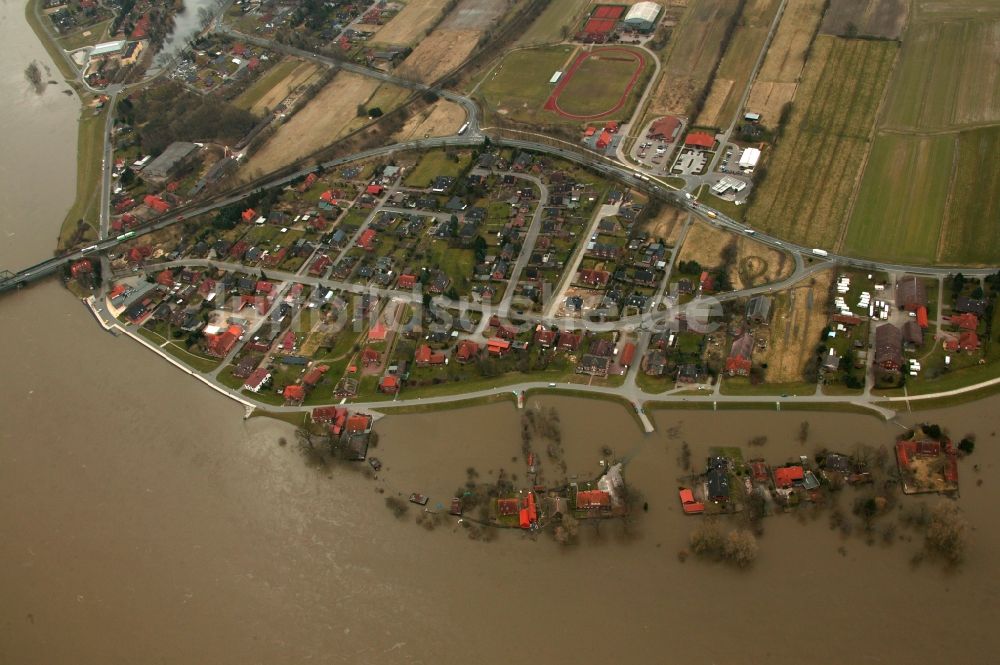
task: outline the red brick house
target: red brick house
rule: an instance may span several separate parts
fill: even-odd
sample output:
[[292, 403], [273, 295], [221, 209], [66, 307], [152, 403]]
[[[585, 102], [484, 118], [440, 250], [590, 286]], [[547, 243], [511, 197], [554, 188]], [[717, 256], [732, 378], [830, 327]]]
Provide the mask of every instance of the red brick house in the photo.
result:
[[294, 384], [285, 387], [283, 394], [286, 403], [296, 405], [301, 404], [305, 398], [306, 394], [305, 389], [302, 385]]
[[414, 359], [415, 364], [419, 366], [440, 365], [445, 364], [446, 358], [446, 354], [440, 351], [434, 352], [428, 345], [424, 344], [417, 348]]
[[381, 380], [379, 386], [380, 392], [390, 394], [398, 393], [400, 388], [398, 378], [394, 375], [386, 375]]
[[459, 363], [466, 363], [475, 360], [478, 356], [480, 349], [479, 345], [475, 342], [470, 340], [463, 340], [457, 345], [456, 356]]

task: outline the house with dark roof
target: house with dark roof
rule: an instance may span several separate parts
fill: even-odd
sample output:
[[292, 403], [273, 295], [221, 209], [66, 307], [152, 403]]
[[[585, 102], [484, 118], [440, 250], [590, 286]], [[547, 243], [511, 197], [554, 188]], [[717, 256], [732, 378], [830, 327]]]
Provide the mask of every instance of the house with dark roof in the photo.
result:
[[772, 300], [771, 296], [759, 295], [750, 299], [747, 305], [746, 316], [747, 320], [757, 324], [766, 324], [769, 320], [772, 304]]
[[898, 371], [902, 364], [902, 331], [893, 324], [886, 323], [877, 327], [875, 331], [875, 350], [874, 361], [877, 366], [888, 371]]
[[897, 308], [915, 312], [919, 307], [926, 307], [927, 301], [926, 285], [922, 279], [915, 276], [905, 276], [897, 282], [896, 289]]
[[986, 309], [988, 305], [988, 301], [982, 298], [978, 299], [963, 296], [959, 296], [956, 300], [955, 304], [953, 308], [955, 312], [973, 314], [981, 318], [986, 313]]

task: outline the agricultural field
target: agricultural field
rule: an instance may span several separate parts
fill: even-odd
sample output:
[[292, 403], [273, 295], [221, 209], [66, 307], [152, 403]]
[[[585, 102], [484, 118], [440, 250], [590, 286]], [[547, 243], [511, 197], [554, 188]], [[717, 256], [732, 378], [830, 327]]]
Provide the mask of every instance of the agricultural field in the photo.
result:
[[937, 258], [942, 263], [954, 263], [997, 264], [1000, 260], [1000, 246], [997, 242], [997, 222], [1000, 218], [1000, 169], [996, 168], [997, 157], [1000, 153], [1000, 126], [963, 132], [958, 137], [956, 167], [948, 200], [943, 232]]
[[889, 134], [876, 137], [844, 242], [844, 251], [853, 256], [890, 259], [902, 262], [929, 263], [935, 259], [952, 175], [955, 141], [954, 136], [946, 135], [917, 137]]
[[472, 158], [469, 152], [456, 153], [454, 159], [450, 153], [441, 150], [434, 150], [425, 153], [416, 166], [407, 173], [404, 183], [407, 187], [414, 187], [421, 188], [428, 187], [437, 176], [443, 176], [458, 177], [470, 165]]
[[887, 78], [898, 50], [894, 42], [843, 39], [821, 36], [815, 40], [812, 56], [806, 66], [793, 112], [770, 161], [757, 176], [761, 181], [746, 217], [750, 224], [782, 237], [807, 245], [835, 248], [839, 244], [847, 219], [849, 207], [867, 155], [876, 111], [879, 105]]
[[883, 128], [931, 130], [964, 125], [1000, 123], [1000, 69], [997, 65], [996, 55], [1000, 49], [1000, 16], [985, 20], [917, 22], [908, 30], [901, 54], [900, 65], [889, 88], [883, 123]]
[[591, 4], [589, 0], [551, 0], [547, 7], [518, 40], [515, 45], [520, 46], [536, 44], [557, 43], [562, 41], [571, 34], [574, 28], [582, 19]]
[[664, 59], [661, 78], [655, 90], [651, 95], [646, 118], [671, 114], [686, 115], [707, 83], [721, 55], [720, 43], [738, 6], [733, 0], [691, 0], [679, 24], [674, 31], [668, 53]]
[[779, 0], [748, 0], [738, 25], [732, 36], [722, 60], [705, 104], [695, 123], [701, 126], [712, 127], [728, 126], [739, 111], [738, 106], [760, 52], [763, 47], [779, 5]]
[[413, 44], [422, 38], [425, 34], [436, 22], [447, 4], [449, 0], [408, 0], [402, 10], [387, 23], [377, 31], [372, 41], [376, 43], [404, 46]]
[[454, 70], [468, 58], [475, 48], [482, 33], [478, 30], [447, 30], [440, 28], [422, 40], [419, 44], [399, 67], [396, 73], [402, 77], [414, 79], [427, 83], [436, 81]]
[[316, 65], [292, 58], [288, 58], [274, 66], [231, 102], [237, 107], [251, 112], [256, 116], [261, 117], [279, 105], [293, 91], [312, 82], [320, 68]]
[[776, 126], [783, 106], [792, 100], [795, 94], [812, 37], [821, 18], [825, 0], [804, 0], [787, 6], [751, 90], [747, 103], [747, 110], [761, 114], [765, 125]]
[[530, 122], [537, 118], [554, 87], [549, 81], [556, 71], [564, 70], [576, 53], [576, 47], [566, 45], [520, 50], [510, 53], [498, 67], [489, 73], [478, 89], [478, 94], [486, 108], [517, 121]]
[[823, 34], [852, 37], [857, 36], [864, 36], [891, 39], [897, 39], [901, 36], [909, 8], [908, 0], [830, 0], [821, 28]]
[[251, 174], [256, 172], [267, 173], [276, 170], [327, 146], [359, 125], [364, 119], [357, 117], [358, 105], [366, 104], [380, 85], [376, 80], [347, 72], [339, 72], [306, 106], [293, 115], [289, 121], [279, 127], [275, 133], [248, 161], [244, 171]]

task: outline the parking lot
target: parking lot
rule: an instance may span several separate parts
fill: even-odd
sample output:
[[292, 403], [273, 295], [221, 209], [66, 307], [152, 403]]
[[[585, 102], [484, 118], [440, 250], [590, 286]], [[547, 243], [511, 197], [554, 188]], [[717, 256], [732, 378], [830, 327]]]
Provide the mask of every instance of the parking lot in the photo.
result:
[[667, 175], [671, 174], [670, 167], [679, 143], [678, 139], [683, 136], [685, 123], [682, 121], [675, 135], [671, 140], [650, 138], [649, 133], [652, 123], [643, 128], [640, 138], [633, 144], [630, 156], [638, 163], [650, 171]]

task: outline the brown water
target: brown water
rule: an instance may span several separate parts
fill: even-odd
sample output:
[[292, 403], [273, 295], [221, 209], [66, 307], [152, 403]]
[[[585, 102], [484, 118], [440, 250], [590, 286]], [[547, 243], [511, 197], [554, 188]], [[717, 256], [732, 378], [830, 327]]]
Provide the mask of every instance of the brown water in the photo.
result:
[[[622, 408], [605, 402], [546, 399], [560, 411], [570, 472], [595, 474], [599, 448], [606, 443], [631, 458], [625, 477], [646, 494], [651, 508], [628, 535], [612, 523], [584, 535], [582, 545], [562, 551], [548, 539], [507, 532], [494, 543], [473, 542], [450, 523], [431, 532], [392, 517], [375, 488], [448, 498], [473, 465], [486, 477], [519, 455], [518, 415], [510, 404], [382, 420], [377, 454], [386, 465], [377, 482], [345, 469], [322, 474], [305, 467], [293, 447], [277, 444], [288, 428], [267, 419], [241, 420], [240, 408], [177, 372], [140, 347], [102, 332], [79, 303], [52, 282], [0, 299], [0, 423], [0, 663], [498, 663], [524, 657], [547, 662], [836, 663], [995, 663], [1000, 544], [995, 508], [1000, 498], [997, 443], [999, 397], [942, 412], [901, 417], [905, 425], [927, 417], [959, 434], [978, 432], [981, 445], [970, 462], [962, 462], [962, 507], [974, 528], [967, 562], [957, 574], [906, 564], [917, 542], [870, 547], [855, 538], [843, 542], [823, 521], [802, 525], [793, 516], [769, 519], [755, 568], [745, 573], [676, 556], [695, 522], [681, 514], [674, 495], [678, 441], [685, 438], [701, 458], [709, 445], [740, 444], [756, 434], [768, 434], [767, 457], [777, 460], [825, 445], [889, 442], [900, 426], [854, 415], [745, 412], [657, 414], [658, 434], [644, 437]], [[0, 249], [0, 266], [31, 262], [47, 254], [72, 189], [74, 140], [63, 124], [77, 117], [61, 96], [13, 97], [21, 81], [4, 79], [3, 136], [3, 146], [39, 146], [40, 155], [4, 150], [0, 231], [16, 233]], [[0, 35], [27, 57], [36, 57], [18, 6], [0, 3]], [[811, 422], [810, 442], [803, 448], [793, 441], [804, 416]], [[983, 486], [975, 486], [972, 461], [982, 466]]]

